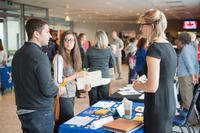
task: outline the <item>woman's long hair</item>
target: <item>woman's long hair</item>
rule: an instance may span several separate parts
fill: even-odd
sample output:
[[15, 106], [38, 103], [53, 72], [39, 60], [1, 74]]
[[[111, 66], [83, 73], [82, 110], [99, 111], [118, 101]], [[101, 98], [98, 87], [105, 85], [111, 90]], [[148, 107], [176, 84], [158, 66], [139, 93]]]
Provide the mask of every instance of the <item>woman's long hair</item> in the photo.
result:
[[[76, 37], [73, 32], [69, 31], [66, 31], [62, 34], [60, 42], [59, 52], [63, 58], [64, 62], [64, 69], [66, 69], [70, 67], [71, 66], [73, 67], [75, 71], [80, 71], [82, 67], [82, 63], [81, 58], [80, 51], [77, 41]], [[74, 38], [74, 47], [71, 51], [71, 52], [66, 50], [64, 46], [64, 41], [66, 36], [70, 34], [72, 34]]]
[[3, 51], [4, 50], [1, 38], [0, 40], [0, 51]]
[[147, 39], [146, 38], [142, 38], [138, 41], [137, 48], [137, 49], [141, 49], [145, 48], [145, 46], [147, 43]]

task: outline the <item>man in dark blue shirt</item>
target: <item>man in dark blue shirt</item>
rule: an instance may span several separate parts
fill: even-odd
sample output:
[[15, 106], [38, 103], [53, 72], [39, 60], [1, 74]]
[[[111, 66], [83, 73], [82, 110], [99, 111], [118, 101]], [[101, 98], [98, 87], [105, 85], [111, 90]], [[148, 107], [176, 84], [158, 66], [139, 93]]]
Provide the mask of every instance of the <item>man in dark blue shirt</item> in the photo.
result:
[[64, 93], [65, 87], [57, 87], [54, 83], [51, 76], [51, 67], [50, 62], [46, 54], [41, 51], [41, 46], [47, 45], [50, 37], [49, 29], [48, 25], [45, 21], [38, 19], [32, 19], [26, 22], [26, 29], [29, 41], [24, 44], [15, 54], [13, 58], [12, 65], [12, 77], [14, 85], [15, 90], [15, 94], [17, 109], [17, 114], [20, 120], [22, 127], [23, 132], [36, 133], [49, 133], [53, 132], [53, 127], [54, 121], [52, 107], [53, 103], [53, 99], [59, 92], [59, 96]]

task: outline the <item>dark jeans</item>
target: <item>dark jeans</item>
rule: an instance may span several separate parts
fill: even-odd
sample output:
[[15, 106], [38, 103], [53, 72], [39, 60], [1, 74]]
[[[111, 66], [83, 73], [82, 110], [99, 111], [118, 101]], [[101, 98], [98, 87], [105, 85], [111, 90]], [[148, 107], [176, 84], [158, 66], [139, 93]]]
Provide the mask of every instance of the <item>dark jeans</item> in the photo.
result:
[[129, 66], [129, 71], [128, 84], [132, 84], [133, 80], [132, 82], [133, 79], [137, 79], [137, 73], [135, 69], [130, 69], [130, 68]]
[[105, 85], [94, 87], [89, 91], [89, 98], [90, 106], [101, 100], [108, 100], [109, 96], [109, 84]]
[[81, 94], [80, 89], [79, 91], [76, 87], [76, 97], [78, 97], [79, 98]]
[[36, 111], [34, 112], [21, 115], [18, 115], [19, 118], [21, 122], [21, 126], [23, 133], [52, 133], [53, 131], [54, 119], [52, 110], [50, 111]]
[[60, 106], [60, 112], [59, 119], [56, 123], [55, 121], [54, 133], [57, 133], [58, 131], [58, 129], [59, 125], [63, 124], [65, 122], [73, 117], [74, 117], [74, 97], [70, 98], [59, 97], [61, 98], [59, 98]]

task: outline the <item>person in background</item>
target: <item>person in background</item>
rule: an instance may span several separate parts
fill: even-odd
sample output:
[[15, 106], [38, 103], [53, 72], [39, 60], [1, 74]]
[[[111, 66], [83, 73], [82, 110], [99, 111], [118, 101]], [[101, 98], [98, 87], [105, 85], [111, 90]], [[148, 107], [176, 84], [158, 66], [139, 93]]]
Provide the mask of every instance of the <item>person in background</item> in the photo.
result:
[[128, 62], [129, 68], [128, 83], [130, 84], [133, 82], [131, 81], [137, 78], [137, 73], [135, 69], [136, 60], [135, 55], [135, 54], [137, 50], [137, 42], [135, 38], [130, 38], [130, 42], [126, 48], [125, 47], [126, 59], [127, 61], [125, 62]]
[[[109, 96], [111, 96], [113, 91], [113, 80], [115, 80], [115, 75], [114, 66], [113, 68], [109, 68], [109, 76], [111, 79], [109, 87]], [[108, 44], [108, 45], [113, 53], [113, 56], [115, 54], [116, 50], [116, 45], [112, 45]], [[107, 31], [106, 34], [108, 37]]]
[[[0, 68], [5, 66], [7, 62], [7, 54], [3, 47], [2, 41], [0, 38]], [[0, 76], [0, 97], [1, 99], [1, 95], [3, 91], [1, 87], [1, 73]]]
[[135, 54], [137, 50], [137, 40], [134, 38], [130, 38], [129, 40], [129, 44], [126, 46], [124, 50], [125, 50], [125, 55], [128, 56], [130, 54], [134, 53]]
[[138, 42], [137, 46], [137, 50], [135, 55], [136, 59], [136, 62], [135, 69], [137, 73], [137, 74], [142, 75], [140, 73], [142, 70], [143, 66], [145, 63], [146, 54], [147, 44], [147, 39], [145, 38], [141, 38]]
[[96, 43], [95, 45], [88, 49], [88, 50], [86, 53], [85, 59], [84, 62], [84, 68], [89, 68], [89, 71], [92, 71], [101, 70], [102, 74], [103, 81], [103, 85], [95, 87], [93, 87], [89, 93], [89, 100], [90, 106], [99, 101], [100, 100], [104, 100], [108, 99], [109, 93], [109, 84], [111, 80], [109, 76], [109, 68], [113, 68], [114, 66], [115, 61], [114, 60], [114, 55], [108, 45], [108, 38], [106, 34], [103, 30], [98, 30], [95, 35]]
[[[199, 69], [196, 52], [194, 45], [191, 42], [191, 38], [190, 34], [186, 32], [182, 32], [178, 37], [178, 43], [177, 48], [181, 50], [180, 51], [178, 61], [177, 74], [179, 86], [180, 95], [182, 100], [181, 101], [181, 106], [185, 109], [189, 109], [190, 105], [192, 101], [193, 95], [194, 85], [198, 83], [198, 73]], [[189, 122], [192, 124], [197, 124], [197, 116], [196, 118], [195, 113], [194, 110], [191, 116], [190, 115]]]
[[115, 71], [115, 73], [117, 68], [118, 76], [117, 80], [118, 80], [122, 79], [122, 54], [121, 53], [124, 47], [124, 43], [123, 42], [118, 36], [116, 31], [113, 31], [112, 33], [112, 37], [114, 41], [113, 41], [112, 45], [116, 45], [116, 50], [115, 57], [116, 65], [115, 69], [116, 67]]
[[[65, 85], [66, 91], [64, 94], [60, 96], [59, 100], [60, 106], [60, 113], [59, 120], [55, 122], [54, 132], [57, 133], [58, 131], [58, 126], [61, 124], [74, 117], [74, 104], [76, 89], [76, 78], [83, 77], [87, 74], [85, 71], [81, 71], [82, 65], [81, 57], [77, 40], [73, 32], [69, 31], [65, 31], [62, 35], [61, 38], [59, 50], [59, 54], [56, 55], [53, 60], [54, 76], [54, 80], [57, 85], [64, 83]], [[85, 89], [89, 92], [89, 88], [82, 88]]]
[[145, 93], [145, 98], [144, 102], [145, 106], [144, 113], [144, 133], [172, 133], [172, 124], [175, 113], [175, 109], [174, 86], [174, 79], [176, 68], [176, 60], [177, 60], [175, 51], [171, 43], [167, 39], [165, 35], [165, 31], [167, 27], [167, 20], [164, 14], [160, 10], [152, 9], [147, 11], [141, 16], [139, 20], [140, 24], [140, 29], [142, 36], [146, 38], [150, 43], [147, 51], [146, 58], [146, 67], [144, 67], [146, 70], [147, 82], [143, 83], [138, 80], [133, 82], [133, 88], [136, 90], [143, 90]]
[[[199, 83], [200, 81], [200, 36], [197, 36], [197, 40], [199, 43], [198, 44], [197, 51], [197, 55], [199, 66], [199, 75], [198, 73]], [[200, 115], [200, 94], [199, 96], [196, 104], [197, 108], [197, 109]]]
[[[85, 45], [84, 45], [87, 40], [86, 39], [86, 34], [84, 33], [80, 33], [78, 37], [78, 44], [80, 48], [80, 51], [82, 63], [82, 67], [83, 69], [83, 64], [85, 56], [86, 50]], [[84, 96], [81, 92], [81, 90], [77, 90], [76, 93], [77, 98], [86, 98], [86, 96]]]
[[196, 52], [197, 51], [199, 42], [198, 41], [196, 37], [196, 34], [194, 33], [189, 33], [189, 34], [191, 37], [191, 43], [195, 48]]
[[49, 32], [49, 28], [48, 23], [42, 20], [33, 18], [27, 21], [26, 26], [26, 31], [28, 36], [28, 40], [14, 55], [12, 62], [12, 78], [15, 90], [15, 99], [17, 107], [17, 114], [21, 123], [21, 126], [23, 133], [52, 133], [53, 131], [54, 120], [53, 113], [53, 98], [58, 94], [60, 95], [64, 93], [65, 88], [61, 86], [57, 87], [54, 83], [51, 76], [51, 67], [50, 62], [46, 54], [42, 52], [41, 47], [48, 44], [49, 39], [51, 36]]
[[56, 53], [55, 44], [52, 39], [53, 38], [50, 38], [47, 46], [42, 46], [42, 51], [47, 54], [48, 57], [51, 63], [52, 63], [54, 57]]
[[6, 65], [7, 59], [7, 54], [3, 47], [3, 44], [1, 38], [0, 40], [0, 67], [4, 67], [2, 66]]
[[79, 46], [83, 48], [84, 52], [86, 52], [89, 47], [89, 43], [88, 43], [86, 34], [84, 33], [80, 33], [78, 37], [78, 42], [79, 40], [78, 44], [79, 42]]

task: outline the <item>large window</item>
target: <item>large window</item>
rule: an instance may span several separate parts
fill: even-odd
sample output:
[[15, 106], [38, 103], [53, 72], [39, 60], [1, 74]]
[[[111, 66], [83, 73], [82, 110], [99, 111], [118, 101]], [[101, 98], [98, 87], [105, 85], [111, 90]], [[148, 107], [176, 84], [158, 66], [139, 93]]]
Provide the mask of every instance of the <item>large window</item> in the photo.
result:
[[20, 23], [20, 22], [19, 18], [11, 17], [7, 17], [7, 33], [8, 37], [7, 35], [8, 42], [7, 40], [8, 44], [7, 45], [9, 54], [13, 54], [19, 47], [20, 49], [21, 44]]
[[36, 17], [46, 19], [48, 18], [47, 14], [48, 10], [45, 8], [36, 7], [32, 6], [25, 5], [24, 8], [24, 15], [28, 17]]

